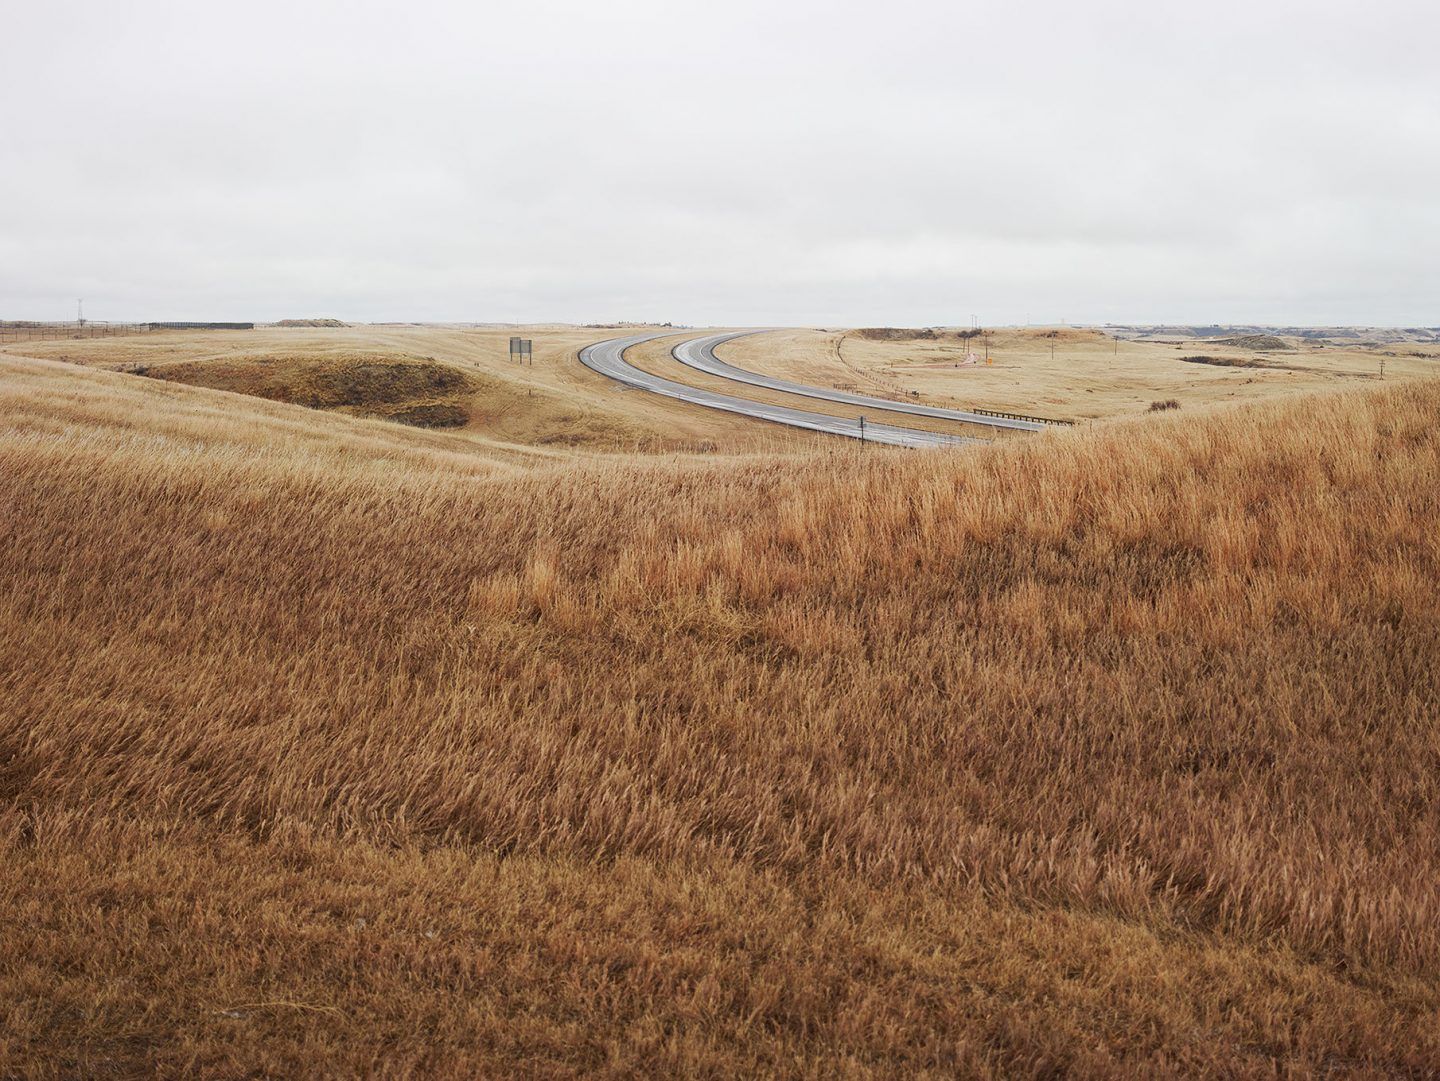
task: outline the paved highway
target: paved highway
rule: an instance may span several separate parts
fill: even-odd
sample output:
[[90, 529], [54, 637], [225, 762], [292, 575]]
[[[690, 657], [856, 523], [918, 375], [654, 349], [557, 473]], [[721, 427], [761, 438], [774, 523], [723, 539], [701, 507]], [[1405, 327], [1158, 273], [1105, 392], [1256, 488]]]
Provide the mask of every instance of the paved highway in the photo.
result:
[[714, 350], [719, 344], [756, 332], [743, 331], [718, 334], [697, 338], [679, 344], [671, 351], [674, 358], [681, 363], [716, 376], [768, 389], [850, 405], [869, 410], [880, 410], [969, 423], [991, 427], [1031, 431], [1043, 430], [1046, 425], [1030, 421], [993, 417], [970, 412], [896, 401], [816, 387], [767, 376], [730, 365], [716, 357]]
[[[699, 389], [644, 372], [625, 361], [624, 354], [630, 347], [657, 338], [669, 336], [673, 330], [613, 339], [587, 346], [580, 351], [579, 358], [587, 367], [622, 384], [690, 403], [795, 427], [874, 442], [909, 447], [938, 447], [962, 445], [984, 441], [871, 422], [867, 417], [862, 431], [859, 418], [846, 418], [769, 404]], [[699, 341], [737, 336], [732, 334], [710, 336]]]

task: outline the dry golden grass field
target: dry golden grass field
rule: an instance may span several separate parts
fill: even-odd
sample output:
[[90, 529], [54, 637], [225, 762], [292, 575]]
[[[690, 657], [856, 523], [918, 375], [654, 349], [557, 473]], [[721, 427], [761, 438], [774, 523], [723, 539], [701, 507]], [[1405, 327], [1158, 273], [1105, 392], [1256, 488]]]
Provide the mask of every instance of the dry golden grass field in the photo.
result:
[[[634, 331], [563, 326], [494, 329], [434, 326], [384, 325], [335, 328], [260, 327], [252, 331], [159, 332], [141, 337], [30, 342], [0, 346], [0, 354], [39, 357], [219, 389], [326, 408], [358, 416], [402, 418], [409, 411], [440, 406], [459, 407], [465, 418], [442, 420], [440, 427], [484, 442], [524, 446], [561, 453], [575, 449], [604, 452], [693, 451], [705, 447], [739, 452], [812, 446], [775, 427], [621, 388], [575, 362], [578, 347]], [[528, 336], [535, 342], [533, 364], [521, 367], [509, 361], [508, 340], [513, 333]], [[460, 385], [431, 386], [426, 369], [446, 375]]]
[[[1153, 341], [1117, 341], [1101, 331], [1069, 328], [1002, 328], [989, 333], [990, 364], [984, 364], [985, 337], [963, 340], [942, 334], [934, 338], [867, 339], [864, 331], [787, 330], [725, 343], [716, 353], [728, 362], [805, 382], [885, 397], [910, 397], [935, 405], [1000, 409], [1073, 420], [1105, 419], [1147, 411], [1154, 401], [1178, 400], [1182, 408], [1261, 400], [1304, 391], [1379, 382], [1383, 350], [1290, 341], [1289, 350], [1264, 352], [1198, 340], [1177, 344]], [[1440, 345], [1413, 345], [1383, 357], [1386, 378], [1404, 378], [1440, 372]], [[1184, 362], [1181, 357], [1216, 357], [1239, 365]], [[959, 365], [972, 350], [982, 360], [974, 366]]]
[[[1100, 355], [1044, 377], [1056, 413], [1110, 421], [956, 452], [903, 452], [797, 435], [612, 387], [573, 361], [576, 347], [620, 331], [537, 328], [534, 369], [507, 368], [505, 328], [280, 328], [8, 347], [0, 358], [0, 1077], [594, 1076], [977, 1077], [1436, 1077], [1440, 1072], [1440, 388], [1422, 359], [1392, 379], [1135, 361], [1141, 382], [1106, 384]], [[1039, 408], [1033, 392], [968, 398], [944, 369], [913, 376], [908, 344], [845, 338], [842, 362], [934, 401]], [[795, 331], [764, 370], [824, 380], [826, 331]], [[1181, 400], [1180, 410], [1130, 418], [1154, 396]], [[759, 338], [721, 348], [738, 364]]]

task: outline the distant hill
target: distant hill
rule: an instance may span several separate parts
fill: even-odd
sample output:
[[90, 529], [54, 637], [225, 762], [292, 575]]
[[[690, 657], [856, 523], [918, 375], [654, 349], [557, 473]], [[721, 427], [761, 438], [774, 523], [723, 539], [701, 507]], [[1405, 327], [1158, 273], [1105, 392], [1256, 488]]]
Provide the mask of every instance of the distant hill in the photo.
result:
[[1257, 334], [1215, 340], [1213, 344], [1222, 345], [1228, 345], [1246, 349], [1275, 351], [1280, 350], [1288, 350], [1294, 348], [1283, 339], [1274, 335]]
[[1248, 325], [1209, 325], [1143, 324], [1129, 325], [1107, 324], [1103, 329], [1113, 336], [1122, 338], [1235, 339], [1251, 337], [1281, 337], [1320, 341], [1338, 341], [1368, 344], [1388, 344], [1404, 342], [1440, 342], [1440, 327], [1425, 328], [1264, 326]]

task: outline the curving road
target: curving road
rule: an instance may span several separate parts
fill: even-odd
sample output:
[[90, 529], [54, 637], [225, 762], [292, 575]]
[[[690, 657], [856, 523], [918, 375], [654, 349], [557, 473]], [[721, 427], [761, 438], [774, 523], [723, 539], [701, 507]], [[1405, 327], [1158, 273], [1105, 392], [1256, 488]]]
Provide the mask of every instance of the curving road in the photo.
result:
[[965, 411], [895, 401], [801, 384], [760, 374], [736, 367], [719, 359], [714, 351], [719, 344], [757, 332], [742, 331], [717, 334], [688, 340], [675, 346], [671, 355], [680, 363], [715, 376], [772, 390], [865, 408], [1016, 430], [1043, 431], [1046, 425], [1030, 421], [993, 417]]
[[[696, 388], [644, 372], [625, 361], [624, 351], [642, 342], [673, 335], [673, 330], [608, 340], [584, 347], [579, 354], [580, 363], [624, 385], [694, 404], [799, 428], [903, 447], [940, 447], [965, 445], [985, 441], [865, 421], [862, 430], [859, 418], [851, 419], [764, 403]], [[697, 340], [725, 339], [739, 335], [714, 335]]]

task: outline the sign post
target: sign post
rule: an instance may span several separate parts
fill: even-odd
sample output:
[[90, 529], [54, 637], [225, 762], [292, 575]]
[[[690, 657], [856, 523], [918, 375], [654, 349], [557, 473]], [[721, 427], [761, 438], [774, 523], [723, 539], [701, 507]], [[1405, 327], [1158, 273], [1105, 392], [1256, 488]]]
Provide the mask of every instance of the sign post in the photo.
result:
[[509, 340], [509, 353], [512, 360], [522, 364], [528, 361], [533, 367], [533, 344], [532, 340], [512, 336]]

